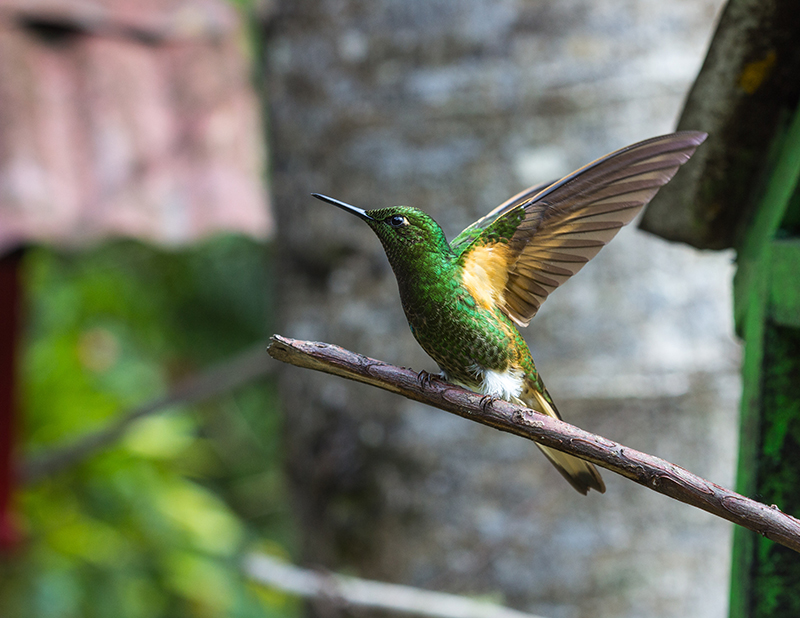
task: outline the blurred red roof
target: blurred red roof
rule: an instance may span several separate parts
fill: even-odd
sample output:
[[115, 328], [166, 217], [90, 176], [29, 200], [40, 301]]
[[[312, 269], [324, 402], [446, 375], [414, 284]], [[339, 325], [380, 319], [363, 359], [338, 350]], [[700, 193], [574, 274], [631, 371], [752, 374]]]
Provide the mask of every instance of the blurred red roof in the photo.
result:
[[237, 231], [262, 239], [273, 229], [264, 184], [264, 143], [257, 99], [250, 81], [246, 40], [236, 12], [223, 0], [0, 0], [0, 254], [23, 243], [40, 242], [75, 245], [116, 234], [169, 244], [185, 243], [219, 230]]

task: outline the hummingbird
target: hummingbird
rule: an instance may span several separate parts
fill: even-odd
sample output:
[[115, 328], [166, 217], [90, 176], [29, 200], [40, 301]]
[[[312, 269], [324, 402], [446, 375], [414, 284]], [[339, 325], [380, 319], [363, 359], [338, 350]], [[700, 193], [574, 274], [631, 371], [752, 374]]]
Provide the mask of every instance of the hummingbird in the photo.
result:
[[[555, 182], [529, 187], [480, 218], [449, 242], [440, 226], [429, 215], [414, 207], [398, 206], [366, 210], [314, 192], [313, 196], [363, 219], [379, 238], [397, 281], [401, 302], [413, 336], [439, 367], [443, 379], [491, 398], [503, 399], [558, 419], [562, 418], [536, 367], [530, 349], [517, 328], [527, 326], [547, 297], [577, 272], [634, 217], [674, 175], [708, 136], [704, 132], [682, 131], [644, 140], [606, 155]], [[547, 458], [576, 490], [585, 495], [591, 488], [603, 494], [606, 485], [592, 463], [536, 443]]]

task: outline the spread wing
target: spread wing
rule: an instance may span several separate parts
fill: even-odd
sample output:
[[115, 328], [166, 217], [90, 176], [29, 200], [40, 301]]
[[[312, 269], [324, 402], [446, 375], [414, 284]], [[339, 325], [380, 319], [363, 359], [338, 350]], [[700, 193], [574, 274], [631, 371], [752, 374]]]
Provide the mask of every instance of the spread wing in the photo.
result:
[[451, 248], [457, 255], [463, 252], [479, 237], [483, 230], [489, 226], [500, 217], [517, 207], [528, 203], [530, 199], [548, 187], [554, 184], [557, 181], [551, 181], [534, 185], [524, 190], [510, 198], [476, 221], [471, 224], [456, 236], [450, 243]]
[[688, 160], [708, 135], [702, 132], [684, 131], [643, 141], [614, 152], [535, 192], [533, 187], [515, 196], [467, 228], [452, 241], [451, 246], [456, 253], [472, 286], [480, 286], [479, 295], [492, 298], [516, 324], [526, 326], [550, 293], [576, 273], [637, 214], [674, 175], [680, 166]]

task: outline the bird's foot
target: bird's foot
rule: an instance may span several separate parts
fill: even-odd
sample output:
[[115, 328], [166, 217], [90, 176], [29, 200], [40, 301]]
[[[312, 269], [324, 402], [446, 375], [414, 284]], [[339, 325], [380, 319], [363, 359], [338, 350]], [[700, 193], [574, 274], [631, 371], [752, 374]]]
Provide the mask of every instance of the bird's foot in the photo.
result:
[[487, 394], [482, 397], [480, 401], [480, 405], [483, 411], [486, 412], [488, 407], [492, 405], [495, 400], [497, 400], [497, 397]]
[[438, 379], [438, 376], [430, 374], [429, 372], [423, 370], [418, 373], [417, 379], [419, 383], [422, 387], [429, 387], [434, 379]]

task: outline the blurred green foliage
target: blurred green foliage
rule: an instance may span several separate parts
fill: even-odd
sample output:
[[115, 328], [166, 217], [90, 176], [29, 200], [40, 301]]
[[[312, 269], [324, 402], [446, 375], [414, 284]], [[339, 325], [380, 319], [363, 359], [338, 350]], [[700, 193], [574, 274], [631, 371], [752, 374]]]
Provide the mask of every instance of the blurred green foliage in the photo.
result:
[[[281, 429], [274, 384], [264, 379], [201, 405], [179, 407], [139, 421], [116, 446], [20, 492], [18, 505], [26, 540], [16, 553], [0, 561], [0, 613], [4, 618], [297, 616], [298, 601], [249, 584], [239, 568], [243, 552], [256, 548], [289, 555], [294, 537], [281, 468]], [[265, 246], [231, 235], [211, 240], [188, 250], [169, 252], [126, 240], [74, 254], [39, 248], [28, 251], [23, 268], [27, 299], [25, 339], [22, 363], [23, 453], [40, 452], [102, 426], [125, 411], [163, 394], [171, 383], [210, 364], [218, 363], [266, 338], [271, 318], [269, 260]]]

